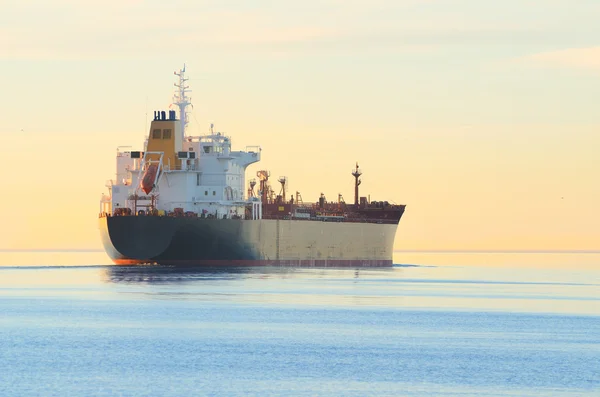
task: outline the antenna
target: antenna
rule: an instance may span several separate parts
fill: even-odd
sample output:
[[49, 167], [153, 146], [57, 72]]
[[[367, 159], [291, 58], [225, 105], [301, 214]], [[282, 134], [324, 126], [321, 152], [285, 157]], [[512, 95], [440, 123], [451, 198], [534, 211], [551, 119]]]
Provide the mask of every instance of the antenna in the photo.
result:
[[185, 77], [185, 72], [186, 68], [185, 63], [183, 67], [179, 72], [174, 72], [175, 75], [179, 77], [178, 83], [174, 83], [174, 86], [178, 88], [174, 95], [173, 100], [173, 104], [179, 107], [179, 116], [181, 127], [182, 141], [184, 141], [185, 135], [185, 131], [186, 127], [189, 122], [188, 115], [187, 117], [186, 107], [191, 104], [191, 99], [186, 95], [191, 92], [186, 84], [189, 79]]
[[148, 134], [148, 129], [147, 125], [148, 117], [148, 97], [146, 94], [145, 109], [145, 123], [144, 134]]

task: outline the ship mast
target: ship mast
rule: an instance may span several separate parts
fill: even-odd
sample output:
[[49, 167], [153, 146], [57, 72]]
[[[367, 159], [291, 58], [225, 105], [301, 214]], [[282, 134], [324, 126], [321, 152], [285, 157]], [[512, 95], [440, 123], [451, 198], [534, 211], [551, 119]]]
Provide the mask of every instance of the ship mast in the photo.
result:
[[185, 63], [184, 66], [179, 72], [174, 72], [175, 75], [179, 77], [179, 82], [173, 85], [178, 88], [174, 95], [173, 100], [174, 105], [178, 106], [179, 110], [179, 118], [181, 125], [181, 129], [182, 143], [185, 137], [185, 130], [188, 123], [188, 119], [186, 111], [186, 107], [191, 104], [191, 99], [186, 95], [191, 92], [188, 85], [185, 85], [189, 78], [185, 78]]
[[355, 178], [355, 187], [354, 202], [355, 206], [358, 206], [359, 202], [359, 186], [361, 182], [359, 178], [362, 174], [361, 170], [359, 168], [358, 163], [356, 163], [356, 168], [357, 169], [353, 170], [352, 174]]

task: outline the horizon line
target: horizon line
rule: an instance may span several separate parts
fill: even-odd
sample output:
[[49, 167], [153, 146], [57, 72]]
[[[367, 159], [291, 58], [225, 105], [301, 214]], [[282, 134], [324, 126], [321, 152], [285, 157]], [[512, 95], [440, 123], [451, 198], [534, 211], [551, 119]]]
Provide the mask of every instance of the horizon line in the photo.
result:
[[[600, 249], [554, 249], [550, 250], [546, 249], [395, 249], [393, 253], [491, 253], [489, 254], [498, 253], [506, 254], [511, 253], [521, 253], [525, 254], [532, 253], [537, 253], [541, 254], [548, 253], [572, 253], [595, 254], [600, 254]], [[105, 252], [105, 250], [100, 248], [0, 248], [0, 252], [8, 253], [9, 252]]]

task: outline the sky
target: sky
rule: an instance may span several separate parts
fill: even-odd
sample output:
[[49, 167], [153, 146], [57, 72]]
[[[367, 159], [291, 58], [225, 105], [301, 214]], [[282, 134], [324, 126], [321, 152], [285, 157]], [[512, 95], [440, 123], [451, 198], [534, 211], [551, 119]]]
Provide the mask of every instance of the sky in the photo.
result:
[[186, 64], [194, 107], [188, 133], [195, 135], [207, 132], [210, 123], [232, 138], [234, 150], [257, 144], [262, 147], [262, 162], [248, 168], [247, 178], [260, 169], [269, 169], [272, 176], [288, 176], [290, 190], [300, 192], [305, 202], [316, 201], [321, 191], [332, 201], [341, 193], [348, 203], [354, 199], [352, 169], [357, 160], [363, 172], [360, 195], [407, 205], [394, 242], [396, 250], [600, 250], [600, 193], [598, 152], [600, 148], [600, 51], [599, 1], [595, 0], [348, 0], [260, 1], [24, 0], [0, 0], [0, 86], [2, 179], [0, 201], [0, 249], [55, 248], [101, 249], [96, 217], [105, 181], [114, 177], [116, 146], [129, 145], [141, 149], [154, 110], [168, 109], [173, 94], [174, 72]]

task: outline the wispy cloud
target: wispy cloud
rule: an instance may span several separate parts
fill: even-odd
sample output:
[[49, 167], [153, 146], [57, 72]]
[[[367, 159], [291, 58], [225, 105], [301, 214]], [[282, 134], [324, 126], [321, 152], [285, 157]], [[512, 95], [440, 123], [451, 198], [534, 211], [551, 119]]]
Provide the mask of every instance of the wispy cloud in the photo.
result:
[[[95, 4], [77, 5], [67, 0], [56, 1], [51, 8], [41, 4], [32, 6], [31, 0], [26, 7], [22, 4], [11, 9], [12, 15], [0, 30], [0, 59], [44, 59], [128, 57], [140, 57], [171, 53], [175, 51], [213, 47], [225, 50], [239, 47], [292, 44], [317, 41], [341, 35], [334, 28], [298, 21], [287, 21], [274, 18], [267, 13], [249, 10], [204, 7], [200, 4], [189, 5], [184, 12], [174, 7], [159, 5], [150, 6], [137, 1], [130, 1], [122, 3], [112, 2], [99, 6]], [[50, 26], [46, 23], [47, 18], [56, 22]]]
[[160, 2], [133, 0], [118, 1], [114, 0], [80, 2], [73, 0], [24, 0], [20, 1], [8, 0], [13, 2], [4, 15], [0, 15], [2, 26], [0, 40], [0, 59], [76, 59], [141, 58], [192, 51], [201, 52], [253, 52], [259, 54], [286, 54], [291, 55], [429, 52], [444, 45], [479, 45], [484, 41], [509, 40], [503, 32], [510, 31], [520, 35], [521, 26], [507, 26], [504, 20], [499, 22], [479, 21], [454, 10], [445, 9], [439, 12], [429, 12], [429, 7], [435, 0], [377, 0], [370, 2], [355, 0], [310, 0], [300, 3], [279, 2], [261, 7], [262, 1], [230, 3], [209, 0]]
[[577, 48], [571, 48], [534, 54], [518, 59], [518, 62], [537, 67], [551, 67], [566, 68], [589, 69], [600, 70], [600, 46], [595, 47]]

